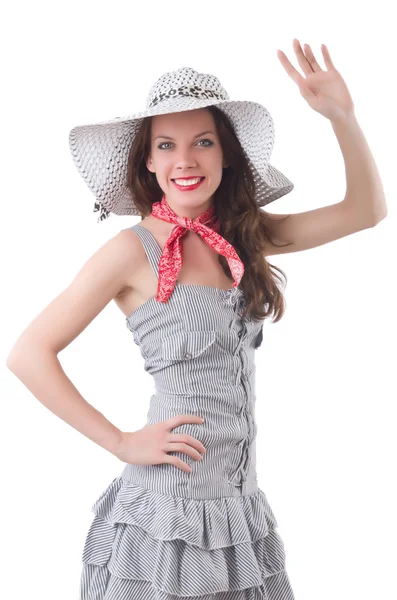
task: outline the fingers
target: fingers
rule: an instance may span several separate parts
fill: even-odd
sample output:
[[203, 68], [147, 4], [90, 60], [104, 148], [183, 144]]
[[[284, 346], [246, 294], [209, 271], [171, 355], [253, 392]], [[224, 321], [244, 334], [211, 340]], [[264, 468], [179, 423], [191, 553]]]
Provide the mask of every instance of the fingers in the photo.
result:
[[281, 63], [287, 73], [291, 78], [298, 86], [303, 82], [303, 78], [300, 74], [291, 63], [282, 50], [277, 50], [277, 53]]
[[205, 453], [206, 449], [202, 443], [191, 435], [185, 434], [179, 434], [171, 433], [172, 429], [180, 425], [187, 423], [203, 424], [204, 420], [203, 418], [197, 415], [177, 415], [165, 421], [167, 434], [166, 437], [166, 443], [164, 446], [164, 462], [171, 463], [185, 471], [190, 472], [192, 471], [189, 465], [179, 458], [174, 456], [170, 456], [167, 452], [183, 452], [197, 460], [202, 460], [203, 456], [199, 453]]
[[199, 424], [204, 422], [203, 418], [197, 415], [181, 414], [182, 415], [177, 415], [170, 418], [165, 422], [169, 431], [174, 428], [181, 424], [188, 423], [197, 423]]
[[[302, 49], [301, 45], [295, 37], [292, 44], [297, 57], [298, 62], [304, 73], [307, 76], [314, 72], [319, 72], [323, 70], [317, 61], [309, 44], [304, 44], [304, 52]], [[299, 85], [302, 83], [303, 79], [300, 74], [291, 63], [283, 51], [277, 49], [277, 54], [288, 75]], [[321, 47], [325, 64], [328, 69], [335, 69], [333, 64], [327, 47], [323, 43]]]
[[172, 442], [168, 442], [165, 446], [165, 452], [182, 452], [187, 454], [193, 458], [197, 460], [202, 460], [202, 456], [199, 451], [198, 451], [193, 447], [185, 443]]
[[304, 47], [307, 60], [308, 61], [311, 68], [314, 72], [322, 71], [322, 69], [318, 63], [315, 57], [309, 44], [305, 44]]
[[186, 472], [192, 472], [192, 468], [186, 463], [177, 457], [171, 456], [167, 454], [166, 454], [164, 458], [163, 462], [167, 464], [171, 464], [177, 467]]
[[314, 69], [313, 69], [308, 59], [305, 55], [299, 42], [296, 38], [293, 41], [293, 47], [297, 57], [298, 61], [298, 62], [304, 73], [306, 75], [312, 74]]
[[167, 439], [167, 443], [183, 442], [189, 444], [195, 448], [200, 452], [205, 453], [206, 449], [202, 443], [194, 437], [187, 434], [171, 434]]
[[186, 454], [190, 456], [196, 460], [202, 460], [202, 455], [192, 447], [184, 443], [167, 443], [164, 448], [165, 455], [164, 456], [163, 462], [174, 465], [180, 468], [185, 471], [190, 472], [192, 471], [191, 467], [188, 464], [178, 457], [172, 456], [167, 452], [181, 452]]
[[325, 64], [328, 70], [336, 70], [336, 68], [333, 63], [328, 49], [326, 45], [322, 43], [321, 49], [322, 47], [323, 56]]

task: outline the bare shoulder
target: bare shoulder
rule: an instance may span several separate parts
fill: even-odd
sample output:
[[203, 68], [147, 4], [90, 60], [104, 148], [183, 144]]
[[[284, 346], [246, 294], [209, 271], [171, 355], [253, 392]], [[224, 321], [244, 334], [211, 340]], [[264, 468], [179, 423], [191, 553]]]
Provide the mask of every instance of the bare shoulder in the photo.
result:
[[139, 236], [129, 228], [120, 231], [106, 242], [86, 261], [81, 272], [91, 273], [98, 279], [97, 284], [102, 282], [108, 286], [110, 297], [111, 300], [124, 291], [124, 288], [129, 286], [131, 280], [136, 272], [138, 272], [146, 258], [145, 252]]
[[139, 237], [130, 227], [122, 230], [112, 238], [111, 242], [116, 256], [115, 257], [121, 271], [121, 279], [124, 278], [124, 282], [115, 297], [123, 292], [124, 288], [130, 286], [130, 282], [134, 279], [134, 274], [137, 273], [146, 259], [144, 247]]
[[29, 325], [22, 334], [15, 345], [12, 353], [17, 361], [22, 356], [27, 343], [34, 347], [38, 345], [54, 352], [58, 353], [74, 340], [107, 305], [120, 294], [133, 278], [135, 273], [140, 269], [145, 258], [144, 250], [138, 236], [132, 231], [127, 229], [120, 231], [114, 236], [103, 244], [94, 254], [87, 259], [68, 286], [53, 300], [42, 311]]

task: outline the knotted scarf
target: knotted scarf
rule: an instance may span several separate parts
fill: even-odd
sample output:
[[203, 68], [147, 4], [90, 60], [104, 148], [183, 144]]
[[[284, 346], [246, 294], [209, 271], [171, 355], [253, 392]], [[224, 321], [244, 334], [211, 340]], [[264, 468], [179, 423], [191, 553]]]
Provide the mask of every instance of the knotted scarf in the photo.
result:
[[244, 273], [244, 266], [233, 246], [218, 233], [220, 224], [215, 215], [215, 209], [213, 205], [196, 218], [180, 217], [171, 209], [164, 194], [162, 200], [153, 204], [151, 214], [156, 218], [176, 224], [169, 234], [162, 253], [159, 264], [159, 273], [156, 300], [162, 302], [167, 302], [174, 289], [182, 263], [182, 237], [186, 234], [188, 229], [195, 231], [211, 247], [218, 253], [226, 257], [234, 281], [232, 288], [238, 286]]

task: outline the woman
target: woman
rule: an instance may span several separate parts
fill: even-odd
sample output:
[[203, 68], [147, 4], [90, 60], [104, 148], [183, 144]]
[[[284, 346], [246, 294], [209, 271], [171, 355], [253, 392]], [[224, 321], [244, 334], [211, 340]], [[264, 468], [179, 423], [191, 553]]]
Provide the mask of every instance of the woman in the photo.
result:
[[[295, 597], [286, 571], [284, 547], [273, 511], [257, 483], [255, 467], [255, 349], [261, 344], [263, 323], [272, 313], [278, 321], [284, 310], [283, 298], [266, 257], [273, 254], [311, 248], [374, 225], [387, 214], [377, 172], [354, 117], [353, 104], [343, 80], [331, 63], [328, 51], [323, 50], [328, 71], [321, 70], [309, 49], [304, 55], [298, 41], [294, 41], [298, 59], [307, 77], [303, 79], [281, 52], [280, 60], [311, 107], [330, 119], [343, 149], [350, 186], [343, 202], [307, 213], [277, 216], [259, 209], [293, 189], [292, 183], [269, 163], [274, 137], [272, 120], [266, 109], [257, 103], [230, 101], [217, 78], [185, 68], [163, 75], [151, 88], [145, 113], [100, 124], [73, 128], [69, 142], [78, 169], [96, 196], [101, 219], [112, 213], [142, 215], [142, 222], [119, 232], [87, 262], [70, 286], [31, 324], [14, 347], [7, 364], [44, 405], [82, 433], [127, 464], [93, 504], [94, 517], [84, 545], [80, 600], [174, 599], [178, 597], [289, 600]], [[122, 432], [84, 400], [60, 367], [57, 356], [113, 298], [118, 303], [145, 361], [145, 368], [154, 378], [156, 393], [151, 397], [147, 425], [136, 432]], [[29, 370], [26, 347], [47, 358]], [[352, 178], [360, 173], [360, 187]]]

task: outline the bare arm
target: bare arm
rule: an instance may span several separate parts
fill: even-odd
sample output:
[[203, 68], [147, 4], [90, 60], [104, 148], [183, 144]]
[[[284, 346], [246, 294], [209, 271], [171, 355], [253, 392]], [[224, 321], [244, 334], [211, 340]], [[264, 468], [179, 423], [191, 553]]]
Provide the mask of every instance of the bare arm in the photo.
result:
[[115, 453], [123, 433], [105, 418], [106, 417], [85, 400], [64, 372], [57, 357], [58, 353], [71, 343], [125, 286], [127, 280], [138, 265], [141, 250], [138, 246], [139, 239], [123, 230], [101, 247], [84, 265], [71, 284], [40, 313], [20, 336], [7, 358], [7, 366], [45, 407], [81, 433], [111, 453]]

